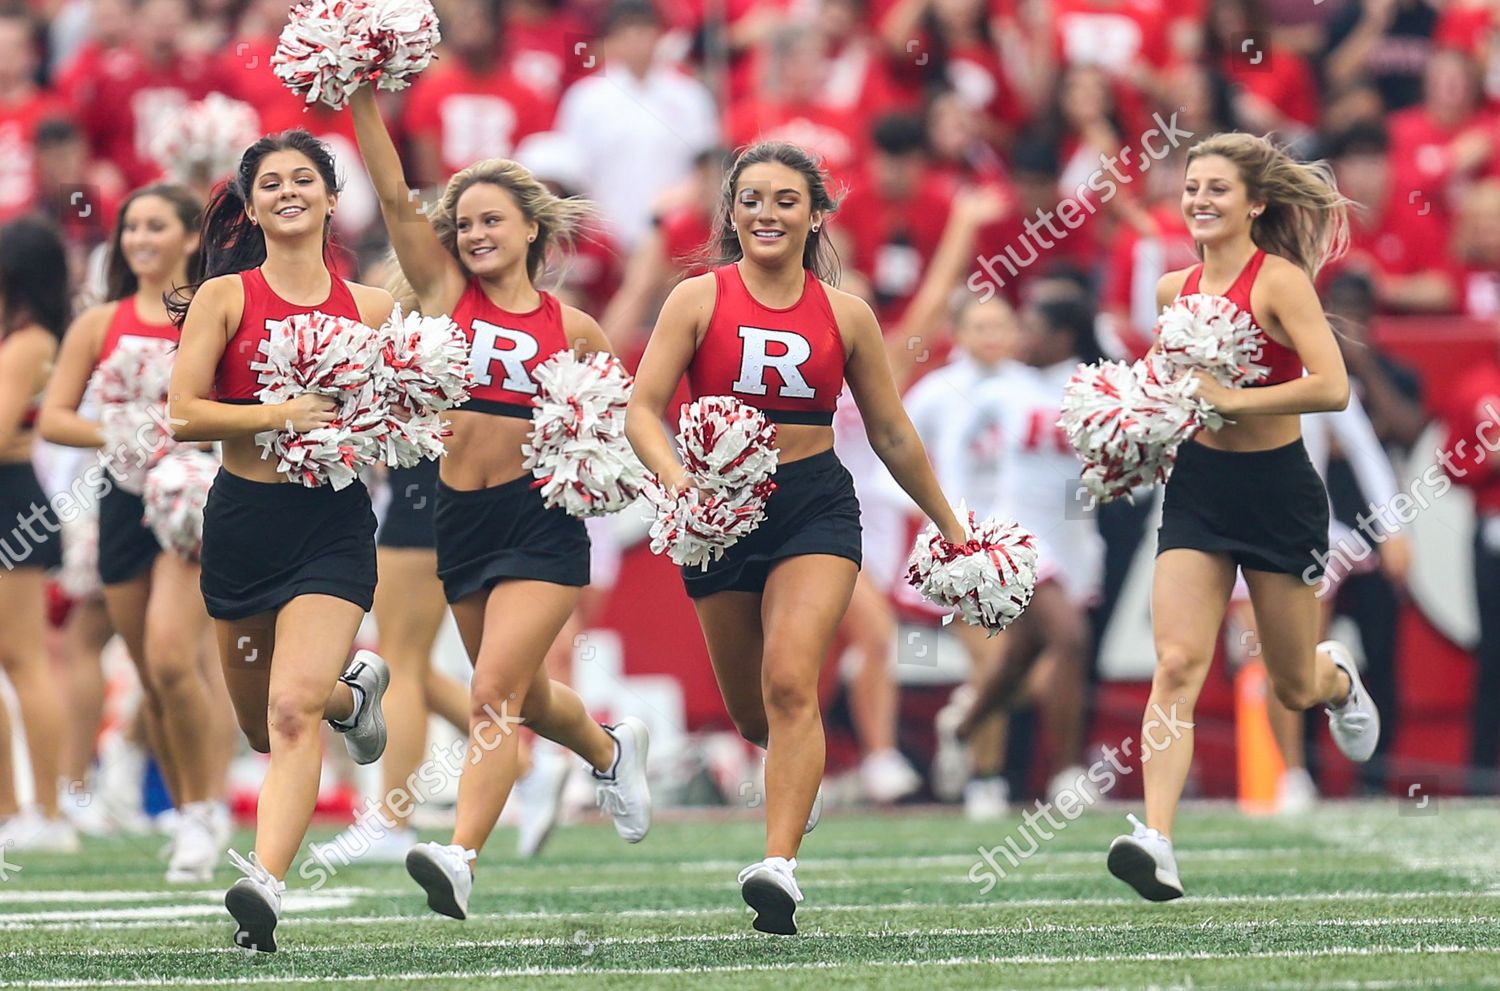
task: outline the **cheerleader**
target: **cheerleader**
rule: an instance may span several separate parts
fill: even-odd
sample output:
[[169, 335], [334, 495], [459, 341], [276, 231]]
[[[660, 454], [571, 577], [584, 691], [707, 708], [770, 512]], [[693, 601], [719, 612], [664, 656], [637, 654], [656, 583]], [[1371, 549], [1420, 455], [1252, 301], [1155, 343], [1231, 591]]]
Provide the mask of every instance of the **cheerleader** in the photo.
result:
[[[143, 522], [143, 498], [107, 481], [98, 502], [98, 569], [110, 623], [123, 639], [143, 687], [145, 730], [176, 808], [167, 881], [185, 883], [208, 881], [228, 840], [229, 818], [223, 792], [231, 746], [205, 745], [205, 732], [221, 724], [212, 677], [202, 664], [210, 626], [199, 585], [197, 563], [163, 551], [151, 530]], [[107, 260], [107, 302], [83, 312], [68, 330], [41, 409], [40, 430], [46, 440], [69, 447], [99, 449], [107, 445], [99, 422], [79, 413], [92, 373], [123, 341], [138, 339], [178, 340], [178, 330], [167, 312], [165, 297], [184, 284], [197, 264], [201, 203], [183, 186], [159, 184], [137, 190], [124, 201], [117, 216]], [[111, 453], [130, 458], [147, 452]]]
[[42, 392], [51, 371], [68, 316], [68, 268], [62, 242], [53, 228], [37, 220], [21, 219], [0, 228], [0, 568], [0, 666], [15, 692], [28, 745], [36, 809], [19, 810], [15, 791], [9, 716], [0, 702], [0, 849], [11, 843], [18, 849], [72, 852], [78, 848], [77, 832], [60, 813], [58, 799], [61, 747], [65, 734], [62, 698], [50, 669], [46, 643], [45, 574], [61, 566], [61, 525], [32, 464], [34, 433]]
[[591, 317], [534, 288], [552, 244], [568, 240], [588, 208], [579, 201], [557, 198], [517, 162], [487, 159], [454, 175], [425, 220], [413, 214], [413, 198], [373, 93], [366, 86], [355, 93], [350, 103], [360, 149], [377, 188], [395, 253], [409, 286], [402, 301], [428, 315], [451, 315], [470, 341], [474, 379], [470, 402], [451, 415], [451, 436], [436, 486], [434, 519], [438, 575], [475, 671], [470, 692], [469, 748], [459, 786], [455, 827], [449, 844], [419, 843], [406, 856], [407, 871], [425, 889], [431, 910], [463, 920], [473, 885], [473, 868], [519, 775], [519, 723], [575, 752], [593, 767], [599, 804], [613, 816], [617, 833], [628, 842], [640, 842], [650, 828], [651, 808], [645, 772], [648, 742], [645, 725], [634, 718], [608, 728], [592, 721], [574, 690], [547, 677], [544, 659], [589, 581], [589, 541], [584, 523], [559, 508], [548, 509], [523, 464], [522, 446], [530, 434], [535, 367], [556, 353], [610, 351], [609, 343]]
[[1311, 280], [1346, 244], [1347, 204], [1322, 164], [1299, 164], [1263, 138], [1238, 133], [1215, 135], [1190, 149], [1181, 207], [1204, 262], [1163, 276], [1157, 287], [1158, 310], [1180, 295], [1201, 293], [1224, 296], [1249, 315], [1264, 337], [1260, 360], [1270, 371], [1256, 388], [1227, 388], [1204, 373], [1194, 373], [1202, 396], [1233, 422], [1181, 445], [1165, 494], [1153, 587], [1152, 614], [1157, 663], [1141, 738], [1146, 820], [1110, 845], [1108, 869], [1148, 900], [1169, 900], [1183, 895], [1171, 840], [1177, 804], [1193, 757], [1193, 708], [1207, 673], [1238, 569], [1242, 570], [1260, 626], [1263, 659], [1278, 699], [1293, 711], [1326, 704], [1334, 743], [1353, 761], [1369, 760], [1379, 737], [1379, 718], [1346, 647], [1333, 640], [1318, 642], [1320, 610], [1316, 589], [1328, 540], [1329, 498], [1301, 440], [1300, 414], [1344, 409], [1350, 389], [1337, 343], [1324, 315]]
[[334, 162], [326, 146], [301, 130], [263, 137], [244, 152], [234, 176], [209, 205], [202, 227], [203, 277], [189, 297], [175, 295], [169, 306], [182, 328], [170, 389], [169, 412], [177, 440], [221, 442], [223, 465], [215, 479], [204, 510], [201, 587], [207, 611], [216, 621], [221, 662], [238, 721], [253, 749], [271, 756], [260, 794], [255, 849], [247, 859], [230, 852], [244, 876], [229, 889], [224, 902], [238, 924], [237, 946], [274, 952], [285, 874], [298, 851], [316, 803], [321, 766], [320, 720], [327, 719], [360, 765], [379, 759], [387, 736], [380, 703], [389, 677], [384, 661], [368, 650], [349, 656], [357, 629], [371, 605], [376, 582], [375, 521], [368, 493], [358, 480], [340, 489], [292, 484], [258, 451], [255, 433], [282, 428], [305, 433], [334, 420], [333, 400], [310, 392], [275, 406], [258, 403], [259, 379], [251, 367], [272, 326], [293, 315], [317, 311], [380, 327], [392, 312], [392, 298], [383, 290], [346, 282], [330, 270], [328, 233], [339, 190]]
[[793, 935], [795, 907], [802, 898], [795, 876], [796, 854], [813, 809], [824, 767], [825, 747], [817, 690], [820, 670], [851, 597], [861, 560], [860, 513], [851, 478], [833, 451], [832, 416], [846, 375], [873, 447], [897, 481], [950, 541], [963, 542], [966, 534], [942, 493], [894, 385], [878, 323], [867, 303], [828, 285], [834, 275], [822, 228], [836, 208], [820, 166], [804, 150], [784, 142], [756, 144], [740, 155], [726, 179], [712, 244], [718, 256], [717, 268], [678, 284], [665, 302], [639, 369], [627, 419], [627, 432], [644, 465], [673, 493], [693, 485], [664, 433], [662, 418], [685, 373], [692, 396], [730, 395], [764, 411], [778, 427], [779, 466], [763, 524], [705, 570], [684, 569], [684, 583], [695, 605], [727, 710], [744, 738], [766, 749], [767, 857], [740, 872], [741, 895], [756, 911], [756, 930]]

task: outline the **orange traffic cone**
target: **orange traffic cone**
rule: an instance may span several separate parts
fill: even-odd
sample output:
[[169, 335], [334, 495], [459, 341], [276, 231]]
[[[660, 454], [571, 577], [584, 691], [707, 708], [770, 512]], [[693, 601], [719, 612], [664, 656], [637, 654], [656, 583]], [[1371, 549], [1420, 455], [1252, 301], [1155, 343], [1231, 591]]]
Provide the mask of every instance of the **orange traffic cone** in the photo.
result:
[[1235, 677], [1235, 699], [1238, 776], [1238, 797], [1241, 810], [1250, 815], [1270, 815], [1277, 811], [1279, 784], [1285, 769], [1284, 760], [1272, 732], [1267, 710], [1268, 678], [1263, 664], [1257, 658], [1244, 663]]

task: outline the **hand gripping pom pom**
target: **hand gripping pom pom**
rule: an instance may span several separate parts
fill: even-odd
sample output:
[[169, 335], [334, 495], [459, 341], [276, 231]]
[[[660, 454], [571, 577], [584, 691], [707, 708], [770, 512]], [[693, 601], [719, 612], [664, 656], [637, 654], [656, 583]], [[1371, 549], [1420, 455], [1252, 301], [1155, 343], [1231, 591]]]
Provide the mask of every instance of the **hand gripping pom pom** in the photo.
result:
[[151, 141], [151, 155], [173, 181], [188, 184], [201, 182], [212, 185], [233, 175], [244, 150], [261, 136], [258, 113], [250, 105], [215, 92], [177, 112]]
[[666, 553], [675, 564], [705, 568], [738, 540], [753, 532], [765, 518], [765, 503], [776, 487], [771, 480], [780, 453], [773, 447], [777, 429], [759, 411], [727, 396], [702, 397], [684, 407], [679, 418], [678, 443], [685, 467], [695, 486], [672, 498], [655, 478], [649, 479], [646, 492], [658, 511], [650, 531], [653, 553]]
[[1171, 378], [1193, 369], [1205, 370], [1226, 387], [1238, 387], [1258, 382], [1269, 370], [1258, 362], [1265, 339], [1252, 323], [1251, 316], [1225, 297], [1202, 294], [1192, 294], [1178, 298], [1164, 309], [1158, 321], [1157, 354], [1164, 358]]
[[292, 11], [271, 61], [276, 77], [310, 103], [320, 101], [336, 110], [346, 106], [350, 95], [363, 84], [371, 84], [387, 90], [401, 90], [430, 63], [440, 36], [437, 18], [429, 0], [302, 0]]
[[599, 351], [580, 361], [572, 351], [563, 351], [537, 366], [534, 372], [540, 391], [536, 398], [532, 432], [523, 448], [524, 465], [537, 478], [547, 507], [559, 506], [577, 518], [600, 516], [623, 510], [638, 497], [646, 483], [646, 473], [625, 436], [625, 416], [633, 380], [617, 357]]
[[166, 415], [166, 402], [171, 377], [174, 345], [171, 341], [151, 338], [124, 338], [95, 371], [92, 383], [101, 404], [100, 427], [104, 442], [99, 458], [121, 490], [140, 495], [148, 469], [174, 446]]
[[197, 560], [201, 551], [203, 527], [203, 510], [220, 463], [215, 456], [193, 447], [180, 447], [160, 461], [148, 474], [143, 495], [144, 508], [143, 519], [164, 549], [190, 560]]
[[935, 524], [928, 523], [915, 542], [908, 560], [908, 580], [926, 599], [944, 607], [956, 608], [964, 622], [998, 633], [1020, 617], [1031, 600], [1036, 582], [1035, 536], [1014, 522], [988, 519], [979, 522], [962, 504], [957, 515], [965, 522], [969, 539], [960, 546], [943, 539]]
[[90, 504], [87, 511], [77, 514], [72, 520], [62, 519], [62, 566], [57, 573], [57, 583], [70, 599], [80, 602], [95, 598], [103, 592], [98, 567], [98, 514], [96, 505]]

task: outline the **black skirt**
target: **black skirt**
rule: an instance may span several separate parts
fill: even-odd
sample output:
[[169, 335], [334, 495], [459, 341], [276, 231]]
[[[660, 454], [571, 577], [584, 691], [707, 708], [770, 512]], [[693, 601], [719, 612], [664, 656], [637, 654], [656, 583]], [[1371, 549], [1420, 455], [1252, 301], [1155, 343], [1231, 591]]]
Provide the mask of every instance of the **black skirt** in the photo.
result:
[[446, 600], [452, 604], [507, 579], [526, 579], [580, 587], [590, 583], [590, 541], [584, 523], [560, 508], [547, 508], [539, 490], [532, 487], [533, 477], [528, 474], [500, 485], [480, 490], [455, 490], [438, 481], [434, 521], [438, 577], [443, 581]]
[[326, 486], [311, 489], [294, 483], [266, 483], [246, 479], [220, 469], [211, 488], [204, 511], [204, 530], [201, 560], [201, 587], [208, 613], [215, 619], [234, 620], [275, 609], [299, 595], [324, 594], [351, 601], [367, 612], [371, 607], [377, 578], [374, 535], [376, 523], [367, 489], [358, 480], [338, 491]]
[[437, 461], [424, 459], [414, 467], [403, 469], [390, 469], [387, 475], [390, 497], [383, 519], [377, 533], [377, 545], [381, 547], [431, 549], [435, 546], [434, 517], [439, 466]]
[[1157, 553], [1175, 548], [1227, 554], [1241, 568], [1298, 575], [1311, 583], [1321, 578], [1328, 547], [1329, 507], [1326, 489], [1300, 440], [1276, 449], [1250, 452], [1223, 452], [1192, 441], [1182, 445], [1165, 490]]
[[48, 498], [41, 488], [32, 463], [24, 462], [0, 464], [0, 573], [19, 568], [55, 569], [61, 566], [61, 524]]
[[107, 586], [131, 581], [150, 569], [161, 549], [153, 533], [143, 520], [144, 505], [142, 497], [121, 490], [110, 478], [103, 483], [106, 487], [99, 501], [98, 542], [98, 567], [101, 583]]
[[862, 535], [859, 504], [851, 475], [838, 459], [833, 448], [812, 456], [780, 466], [773, 477], [777, 487], [766, 504], [766, 518], [755, 531], [730, 547], [723, 557], [706, 568], [684, 567], [682, 573], [688, 596], [698, 598], [724, 591], [763, 591], [771, 566], [781, 559], [801, 555], [824, 554], [847, 558], [859, 565], [862, 560]]

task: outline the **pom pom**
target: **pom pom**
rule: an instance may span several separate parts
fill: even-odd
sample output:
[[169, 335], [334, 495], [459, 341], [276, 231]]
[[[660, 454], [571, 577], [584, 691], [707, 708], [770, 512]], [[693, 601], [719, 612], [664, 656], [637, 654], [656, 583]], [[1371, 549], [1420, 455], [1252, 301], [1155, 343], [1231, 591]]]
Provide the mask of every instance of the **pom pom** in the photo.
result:
[[153, 137], [150, 148], [152, 156], [173, 181], [183, 183], [205, 182], [211, 185], [233, 175], [244, 150], [261, 136], [259, 118], [254, 108], [248, 104], [214, 92], [182, 109]]
[[287, 25], [283, 28], [271, 64], [278, 78], [308, 103], [319, 102], [340, 110], [359, 86], [369, 83], [390, 91], [408, 87], [411, 78], [426, 68], [440, 39], [437, 17], [429, 0], [302, 0], [291, 12]]
[[678, 565], [704, 568], [724, 555], [725, 550], [755, 530], [765, 518], [765, 503], [776, 488], [771, 480], [780, 454], [774, 447], [776, 429], [761, 412], [728, 396], [703, 397], [683, 407], [679, 420], [678, 445], [694, 487], [671, 497], [655, 478], [649, 478], [645, 491], [658, 512], [650, 530], [652, 552], [665, 553]]
[[538, 479], [547, 507], [561, 506], [568, 514], [582, 518], [605, 515], [626, 508], [641, 494], [647, 475], [625, 436], [625, 414], [633, 379], [616, 356], [599, 351], [580, 361], [572, 351], [562, 351], [536, 367], [534, 374], [539, 387], [531, 434], [523, 447], [524, 465]]
[[468, 399], [473, 377], [469, 369], [470, 347], [462, 329], [448, 316], [424, 316], [414, 311], [405, 315], [398, 305], [389, 320], [380, 330], [382, 341], [379, 371], [383, 391], [390, 403], [413, 410], [434, 411], [454, 408]]
[[143, 496], [145, 525], [149, 526], [164, 549], [190, 560], [197, 560], [201, 551], [203, 528], [203, 512], [213, 480], [219, 469], [219, 460], [211, 454], [190, 446], [183, 446], [162, 459], [147, 475]]
[[92, 384], [100, 401], [100, 427], [104, 442], [100, 459], [121, 490], [136, 494], [142, 493], [147, 471], [174, 446], [166, 416], [166, 402], [172, 370], [174, 342], [153, 338], [124, 337], [95, 371]]
[[957, 608], [964, 622], [998, 633], [1020, 617], [1031, 600], [1037, 579], [1035, 536], [1014, 522], [990, 519], [976, 520], [975, 514], [961, 505], [957, 514], [966, 523], [967, 541], [960, 546], [943, 539], [935, 524], [929, 524], [917, 538], [908, 560], [908, 580], [925, 598], [944, 607]]
[[85, 511], [74, 516], [71, 520], [61, 519], [62, 565], [56, 575], [57, 584], [70, 599], [80, 602], [96, 598], [103, 593], [98, 563], [98, 544], [99, 538], [97, 505], [88, 503]]
[[1203, 369], [1225, 386], [1238, 387], [1257, 382], [1267, 374], [1268, 368], [1257, 363], [1265, 340], [1251, 322], [1251, 316], [1225, 297], [1202, 294], [1192, 294], [1177, 298], [1163, 310], [1157, 325], [1157, 353], [1166, 363], [1170, 378], [1192, 369]]

